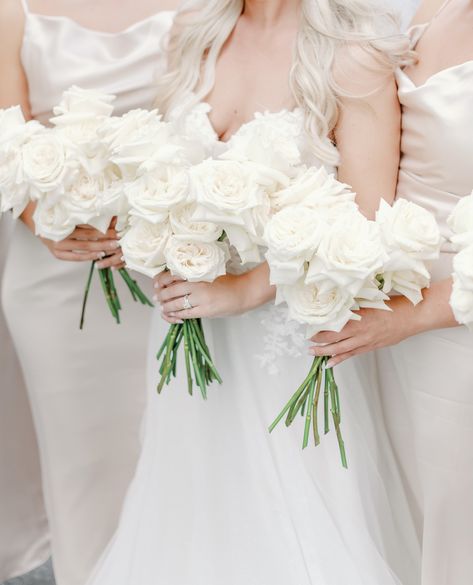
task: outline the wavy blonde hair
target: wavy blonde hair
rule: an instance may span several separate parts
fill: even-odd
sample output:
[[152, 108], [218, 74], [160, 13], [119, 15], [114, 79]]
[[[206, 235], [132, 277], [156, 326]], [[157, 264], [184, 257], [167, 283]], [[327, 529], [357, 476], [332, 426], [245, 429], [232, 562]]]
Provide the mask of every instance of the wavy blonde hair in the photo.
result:
[[[290, 87], [295, 103], [304, 111], [306, 130], [312, 139], [314, 153], [320, 160], [330, 164], [338, 164], [338, 153], [336, 147], [328, 138], [332, 134], [337, 122], [339, 111], [339, 98], [345, 95], [335, 78], [333, 71], [336, 56], [340, 50], [354, 45], [373, 54], [377, 62], [389, 72], [411, 60], [407, 38], [399, 33], [398, 19], [378, 0], [301, 0], [300, 25], [294, 48], [294, 56], [290, 74]], [[214, 86], [216, 62], [225, 43], [231, 34], [244, 9], [245, 0], [192, 0], [185, 2], [177, 16], [169, 44], [168, 63], [168, 72], [159, 82], [157, 104], [164, 113], [187, 100], [189, 107], [206, 98]]]

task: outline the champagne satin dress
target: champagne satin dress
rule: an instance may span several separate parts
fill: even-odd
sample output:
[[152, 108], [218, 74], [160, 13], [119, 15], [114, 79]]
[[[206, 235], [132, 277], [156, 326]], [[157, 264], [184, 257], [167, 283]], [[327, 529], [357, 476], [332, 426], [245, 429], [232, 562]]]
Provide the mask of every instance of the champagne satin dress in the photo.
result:
[[[473, 581], [473, 353], [473, 335], [464, 327], [424, 332], [397, 345], [377, 352], [386, 421], [412, 497], [412, 508], [417, 518], [418, 532], [423, 545], [422, 585], [471, 585]], [[446, 238], [449, 234], [447, 219], [460, 198], [469, 195], [473, 188], [472, 140], [473, 132], [473, 60], [435, 73], [418, 87], [403, 71], [399, 72], [399, 95], [403, 110], [402, 155], [398, 191], [398, 196], [420, 204], [434, 213]], [[433, 281], [443, 280], [451, 275], [454, 250], [445, 242], [440, 258], [433, 267]], [[413, 28], [411, 33], [414, 47], [429, 25]]]
[[[89, 264], [57, 261], [48, 250], [21, 222], [17, 222], [13, 232], [3, 278], [3, 308], [21, 365], [28, 392], [39, 447], [45, 503], [49, 526], [45, 526], [41, 500], [36, 505], [37, 542], [49, 538], [58, 585], [81, 585], [116, 527], [123, 498], [134, 471], [140, 448], [140, 425], [145, 404], [146, 350], [151, 310], [133, 302], [127, 290], [120, 286], [121, 298], [124, 305], [122, 325], [116, 325], [109, 314], [98, 280], [93, 283], [84, 332], [78, 329], [79, 312]], [[116, 112], [121, 113], [133, 108], [151, 106], [155, 93], [155, 79], [165, 68], [164, 42], [172, 22], [172, 12], [160, 12], [116, 34], [90, 30], [65, 17], [32, 14], [24, 2], [26, 15], [22, 60], [28, 82], [32, 115], [46, 122], [63, 91], [73, 84], [116, 94]], [[0, 532], [2, 539], [24, 538], [19, 517], [18, 526], [7, 535]], [[150, 281], [142, 279], [142, 288], [152, 295]], [[3, 497], [15, 503], [14, 486]], [[0, 566], [3, 547], [0, 541]]]

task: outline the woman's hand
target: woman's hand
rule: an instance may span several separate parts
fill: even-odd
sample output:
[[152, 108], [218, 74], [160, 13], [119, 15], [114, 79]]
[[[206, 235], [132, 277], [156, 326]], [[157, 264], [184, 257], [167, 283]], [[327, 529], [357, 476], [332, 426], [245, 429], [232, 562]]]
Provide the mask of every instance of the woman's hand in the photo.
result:
[[[175, 278], [168, 272], [162, 273], [155, 278], [156, 299], [161, 305], [164, 319], [172, 324], [181, 323], [183, 319], [221, 317], [241, 314], [265, 303], [274, 298], [275, 290], [269, 283], [269, 268], [265, 263], [249, 272], [241, 275], [225, 275], [210, 283], [192, 283]], [[192, 308], [186, 308], [186, 297]]]
[[105, 268], [112, 267], [119, 268], [124, 266], [122, 259], [122, 253], [119, 245], [117, 232], [116, 232], [113, 221], [108, 231], [104, 234], [88, 225], [84, 225], [78, 226], [70, 236], [62, 241], [57, 242], [41, 237], [41, 241], [47, 246], [50, 251], [57, 259], [74, 262], [92, 261], [96, 259], [98, 268]]
[[310, 354], [317, 356], [333, 356], [328, 365], [332, 367], [338, 365], [350, 357], [375, 350], [383, 347], [394, 345], [411, 336], [431, 330], [458, 326], [449, 303], [451, 292], [452, 283], [451, 278], [432, 284], [430, 288], [423, 291], [424, 300], [416, 306], [412, 305], [404, 296], [393, 297], [387, 304], [392, 311], [369, 309], [363, 309], [357, 312], [362, 318], [358, 321], [350, 321], [340, 333], [322, 332], [312, 338], [313, 342], [324, 345], [311, 347]]
[[404, 297], [395, 297], [388, 304], [391, 311], [372, 309], [363, 309], [357, 312], [362, 318], [358, 321], [351, 320], [341, 332], [321, 332], [313, 337], [312, 341], [318, 344], [324, 344], [311, 347], [310, 353], [315, 356], [332, 356], [327, 366], [333, 367], [354, 356], [387, 346], [394, 345], [417, 332], [413, 313], [415, 309]]

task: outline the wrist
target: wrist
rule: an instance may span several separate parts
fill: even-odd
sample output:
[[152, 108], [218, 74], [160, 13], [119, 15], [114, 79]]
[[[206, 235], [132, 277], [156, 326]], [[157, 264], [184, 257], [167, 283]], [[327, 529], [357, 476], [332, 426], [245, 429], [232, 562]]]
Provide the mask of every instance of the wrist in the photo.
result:
[[275, 287], [271, 286], [269, 282], [269, 270], [266, 263], [244, 274], [239, 277], [239, 288], [238, 292], [240, 299], [242, 313], [250, 311], [271, 301], [275, 298], [276, 291]]

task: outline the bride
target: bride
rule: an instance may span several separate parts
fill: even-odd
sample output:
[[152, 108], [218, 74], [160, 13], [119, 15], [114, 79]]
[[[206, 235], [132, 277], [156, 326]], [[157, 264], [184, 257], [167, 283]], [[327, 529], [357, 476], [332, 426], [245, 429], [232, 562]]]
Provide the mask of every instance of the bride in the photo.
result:
[[[302, 330], [286, 323], [284, 310], [273, 306], [274, 291], [269, 284], [266, 264], [240, 275], [228, 275], [211, 284], [178, 282], [168, 273], [156, 278], [157, 295], [166, 321], [173, 323], [189, 317], [220, 317], [206, 320], [208, 342], [225, 383], [212, 389], [208, 402], [187, 396], [185, 380], [179, 377], [158, 397], [152, 399], [147, 416], [145, 443], [139, 467], [125, 505], [119, 529], [91, 579], [90, 585], [412, 585], [418, 583], [419, 549], [377, 403], [376, 370], [369, 356], [338, 370], [345, 417], [344, 430], [350, 464], [347, 472], [340, 467], [335, 437], [328, 437], [318, 449], [300, 450], [300, 428], [280, 429], [270, 437], [266, 429], [310, 365]], [[376, 0], [204, 0], [187, 5], [178, 16], [170, 43], [169, 71], [159, 95], [159, 107], [207, 144], [219, 148], [243, 126], [255, 123], [254, 112], [262, 112], [257, 123], [296, 125], [311, 162], [337, 168], [340, 179], [354, 186], [361, 209], [371, 217], [378, 206], [380, 193], [389, 200], [394, 198], [399, 160], [400, 113], [393, 70], [406, 57], [404, 39], [396, 35], [392, 19]], [[157, 349], [166, 329], [157, 318], [150, 351]], [[153, 389], [158, 376], [151, 357], [150, 384]], [[193, 308], [183, 311], [186, 294]]]

